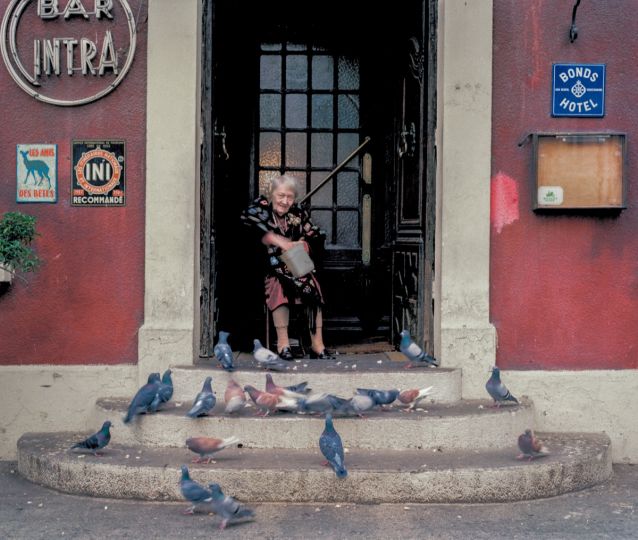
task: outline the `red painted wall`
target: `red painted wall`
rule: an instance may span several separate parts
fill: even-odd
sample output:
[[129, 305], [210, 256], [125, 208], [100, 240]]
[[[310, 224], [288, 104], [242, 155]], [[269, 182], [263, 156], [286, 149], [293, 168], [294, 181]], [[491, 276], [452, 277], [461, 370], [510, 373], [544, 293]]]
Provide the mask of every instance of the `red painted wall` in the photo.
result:
[[[572, 45], [568, 37], [574, 0], [494, 0], [491, 276], [491, 319], [498, 332], [497, 362], [501, 367], [524, 369], [613, 369], [638, 367], [638, 148], [638, 68], [635, 53], [638, 48], [638, 36], [635, 23], [638, 0], [609, 0], [602, 2], [582, 2], [577, 13], [578, 38]], [[627, 133], [627, 208], [614, 218], [577, 215], [537, 215], [532, 211], [531, 190], [532, 145], [516, 146], [529, 132], [556, 132], [617, 131]], [[600, 119], [551, 118], [551, 71], [553, 62], [606, 63], [606, 116]]]
[[[0, 295], [0, 364], [104, 364], [133, 363], [137, 361], [137, 332], [143, 321], [145, 158], [146, 112], [146, 1], [128, 0], [137, 21], [137, 48], [132, 66], [122, 83], [112, 92], [97, 102], [77, 107], [59, 107], [38, 102], [20, 89], [10, 77], [4, 63], [0, 60], [0, 113], [2, 120], [0, 131], [0, 213], [19, 210], [37, 217], [40, 236], [34, 245], [44, 264], [38, 272], [24, 275], [29, 284], [17, 279], [7, 291]], [[124, 139], [126, 143], [126, 206], [121, 208], [84, 208], [70, 206], [71, 174], [71, 143], [72, 139]], [[19, 204], [15, 202], [16, 180], [16, 143], [53, 143], [58, 145], [58, 202], [54, 204]], [[25, 51], [25, 64], [32, 53], [33, 32], [45, 25], [60, 24], [56, 36], [77, 35], [74, 29], [85, 22], [79, 19], [67, 24], [61, 21], [44, 23], [35, 19], [35, 2], [30, 2], [19, 26], [18, 50]], [[119, 4], [116, 0], [114, 15], [119, 27], [128, 32]], [[64, 85], [86, 84], [78, 74], [60, 84], [64, 96]], [[0, 0], [0, 12], [3, 16], [10, 0]], [[119, 34], [113, 33], [116, 44], [126, 43]], [[92, 31], [78, 34], [89, 37], [96, 34], [95, 26]], [[92, 11], [93, 1], [83, 3]]]

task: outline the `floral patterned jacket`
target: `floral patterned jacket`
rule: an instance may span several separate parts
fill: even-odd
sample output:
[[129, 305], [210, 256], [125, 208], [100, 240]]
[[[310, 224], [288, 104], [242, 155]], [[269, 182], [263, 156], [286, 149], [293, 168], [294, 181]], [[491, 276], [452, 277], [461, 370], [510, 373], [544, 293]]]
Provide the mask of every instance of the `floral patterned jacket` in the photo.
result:
[[[311, 222], [308, 210], [294, 203], [289, 210], [285, 217], [287, 225], [286, 230], [282, 230], [278, 225], [273, 212], [272, 206], [264, 196], [260, 196], [242, 212], [240, 217], [244, 224], [251, 227], [258, 233], [259, 241], [266, 232], [273, 232], [294, 241], [303, 240], [309, 245], [310, 256], [316, 259], [323, 247], [325, 235], [320, 229]], [[314, 304], [321, 304], [321, 295], [314, 272], [299, 278], [294, 277], [279, 257], [283, 251], [277, 246], [267, 246], [267, 273], [277, 278], [281, 283], [287, 296], [298, 297], [305, 303]]]

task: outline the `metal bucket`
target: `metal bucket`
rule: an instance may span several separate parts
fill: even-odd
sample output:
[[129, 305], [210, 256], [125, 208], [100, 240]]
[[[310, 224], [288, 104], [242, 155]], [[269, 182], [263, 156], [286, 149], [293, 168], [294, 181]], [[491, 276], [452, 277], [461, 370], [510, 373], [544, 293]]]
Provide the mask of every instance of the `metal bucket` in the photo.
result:
[[297, 244], [281, 254], [280, 258], [295, 277], [301, 277], [306, 275], [314, 270], [314, 264], [312, 260], [306, 252], [302, 244]]

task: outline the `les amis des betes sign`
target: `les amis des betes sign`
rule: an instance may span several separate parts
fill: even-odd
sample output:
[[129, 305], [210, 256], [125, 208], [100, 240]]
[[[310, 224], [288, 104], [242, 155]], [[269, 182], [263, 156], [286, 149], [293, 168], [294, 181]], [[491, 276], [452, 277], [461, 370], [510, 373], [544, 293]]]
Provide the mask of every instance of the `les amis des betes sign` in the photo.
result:
[[127, 0], [11, 0], [4, 14], [0, 31], [0, 47], [3, 59], [12, 78], [22, 89], [37, 100], [56, 105], [65, 106], [81, 105], [98, 100], [116, 88], [127, 74], [133, 61], [136, 45], [136, 28], [134, 15]]

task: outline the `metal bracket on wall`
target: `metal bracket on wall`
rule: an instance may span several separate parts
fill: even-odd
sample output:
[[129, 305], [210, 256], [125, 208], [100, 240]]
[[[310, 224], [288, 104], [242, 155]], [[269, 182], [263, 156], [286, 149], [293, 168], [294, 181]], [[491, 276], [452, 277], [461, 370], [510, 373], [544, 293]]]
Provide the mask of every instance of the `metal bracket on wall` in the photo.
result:
[[572, 19], [570, 28], [569, 33], [570, 43], [572, 43], [577, 39], [578, 35], [578, 29], [575, 22], [576, 20], [576, 14], [581, 0], [577, 0], [573, 7], [572, 14]]

